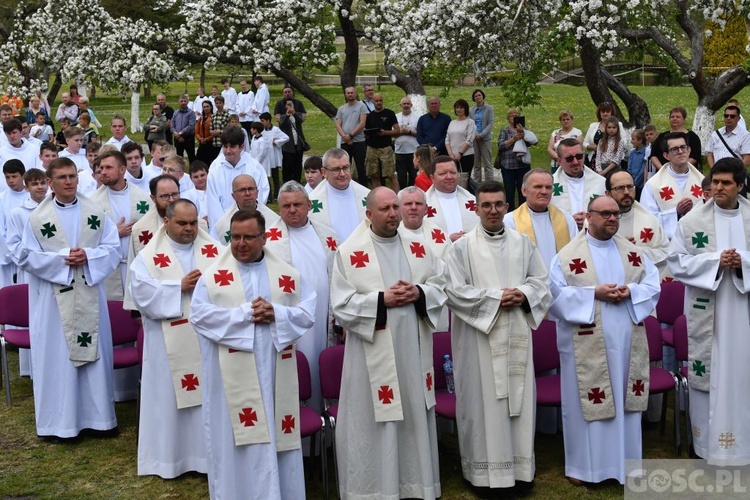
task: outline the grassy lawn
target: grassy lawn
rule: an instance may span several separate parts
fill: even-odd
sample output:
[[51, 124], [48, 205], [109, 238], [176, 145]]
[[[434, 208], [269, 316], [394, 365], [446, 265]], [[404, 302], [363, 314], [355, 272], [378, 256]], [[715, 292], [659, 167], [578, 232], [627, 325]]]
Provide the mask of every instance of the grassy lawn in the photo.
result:
[[[549, 162], [546, 152], [546, 146], [552, 131], [559, 127], [558, 114], [565, 109], [571, 110], [575, 118], [574, 125], [585, 133], [589, 124], [596, 119], [595, 108], [585, 87], [558, 84], [541, 86], [542, 101], [540, 105], [522, 110], [529, 129], [536, 133], [540, 141], [539, 145], [531, 149], [533, 167], [547, 167]], [[695, 93], [688, 87], [630, 87], [649, 104], [652, 120], [659, 130], [668, 130], [668, 112], [673, 106], [684, 106], [688, 111], [687, 125], [690, 129], [696, 103]], [[312, 148], [309, 154], [321, 155], [336, 144], [336, 133], [333, 121], [303, 98], [309, 116], [303, 126], [305, 135]], [[101, 122], [106, 125], [109, 118], [116, 113], [123, 114], [129, 121], [130, 107], [129, 98], [125, 99], [118, 95], [107, 95], [99, 92], [91, 104]], [[185, 82], [176, 82], [164, 89], [152, 89], [152, 98], [141, 98], [140, 119], [145, 122], [150, 112], [150, 105], [154, 102], [157, 92], [164, 91], [168, 96], [168, 103], [174, 107], [177, 105], [177, 96], [187, 88]], [[495, 126], [493, 132], [496, 139], [500, 129], [508, 124], [505, 118], [507, 106], [498, 87], [486, 87], [487, 102], [495, 107]], [[473, 87], [455, 87], [443, 100], [442, 111], [452, 115], [452, 104], [459, 98], [465, 99], [471, 104], [470, 98]], [[398, 102], [404, 93], [397, 86], [387, 85], [375, 90], [384, 94], [385, 106], [399, 112]], [[344, 103], [342, 90], [337, 86], [321, 87], [317, 90], [330, 101], [338, 106]], [[270, 86], [271, 96], [271, 108], [281, 96], [281, 85]], [[736, 98], [750, 106], [750, 90], [745, 89]], [[192, 99], [196, 96], [197, 82], [188, 82], [187, 89]], [[438, 95], [442, 89], [437, 87], [427, 87], [427, 95]], [[131, 138], [143, 141], [142, 133], [129, 133]], [[207, 78], [207, 87], [220, 80]], [[717, 119], [717, 126], [724, 125]]]
[[[75, 444], [50, 444], [38, 440], [35, 430], [32, 385], [31, 380], [18, 377], [17, 352], [9, 352], [13, 405], [9, 407], [0, 402], [0, 478], [0, 499], [18, 498], [48, 500], [69, 499], [208, 499], [208, 489], [205, 475], [188, 474], [172, 480], [163, 480], [155, 476], [137, 477], [137, 418], [135, 402], [118, 403], [116, 409], [120, 433], [116, 438], [101, 438], [87, 437]], [[593, 499], [623, 497], [623, 487], [612, 482], [588, 488], [580, 488], [569, 485], [564, 476], [564, 456], [562, 434], [554, 436], [538, 435], [535, 443], [536, 465], [535, 485], [529, 498], [558, 500], [575, 496]], [[444, 499], [479, 499], [462, 478], [456, 434], [445, 432], [439, 435], [441, 481]], [[669, 431], [673, 416], [669, 411], [667, 433], [663, 437], [656, 428], [644, 429], [643, 440], [644, 458], [673, 458], [673, 442]], [[319, 462], [305, 462], [307, 496], [311, 499], [324, 499]], [[333, 474], [331, 470], [329, 483], [333, 491]]]

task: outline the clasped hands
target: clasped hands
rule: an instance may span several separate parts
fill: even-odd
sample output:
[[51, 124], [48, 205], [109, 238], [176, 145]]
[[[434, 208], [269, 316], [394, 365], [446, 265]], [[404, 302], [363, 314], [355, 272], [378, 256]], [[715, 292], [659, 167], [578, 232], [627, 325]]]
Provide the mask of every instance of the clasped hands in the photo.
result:
[[268, 324], [274, 322], [275, 318], [273, 304], [259, 296], [251, 302], [252, 312], [251, 322], [255, 323]]
[[397, 307], [412, 303], [419, 299], [419, 290], [415, 285], [403, 280], [399, 280], [384, 291], [384, 303], [386, 307]]
[[720, 258], [720, 267], [727, 268], [732, 268], [741, 269], [742, 265], [741, 257], [739, 253], [737, 253], [736, 249], [733, 248], [722, 251]]
[[630, 290], [626, 285], [617, 286], [616, 284], [600, 284], [595, 287], [595, 298], [598, 300], [614, 303], [618, 303], [631, 297]]
[[65, 257], [65, 261], [66, 265], [73, 267], [85, 265], [87, 262], [87, 256], [85, 250], [79, 247], [75, 247], [70, 249], [69, 256]]
[[508, 288], [503, 290], [500, 306], [505, 308], [517, 306], [521, 306], [525, 302], [527, 298], [523, 292], [516, 288]]

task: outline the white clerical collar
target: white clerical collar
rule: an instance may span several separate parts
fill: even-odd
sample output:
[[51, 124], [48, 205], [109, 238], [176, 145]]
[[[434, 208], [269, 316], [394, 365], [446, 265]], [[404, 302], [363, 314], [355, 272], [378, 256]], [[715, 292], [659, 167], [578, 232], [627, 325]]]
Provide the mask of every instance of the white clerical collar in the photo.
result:
[[259, 269], [265, 265], [265, 253], [263, 252], [262, 256], [258, 261], [254, 262], [244, 263], [237, 260], [238, 267], [242, 270], [248, 270], [253, 271]]
[[66, 209], [74, 207], [78, 202], [78, 198], [75, 198], [72, 202], [68, 203], [60, 202], [56, 197], [54, 200], [56, 205], [60, 208]]
[[669, 164], [668, 169], [668, 173], [674, 177], [676, 178], [680, 178], [687, 177], [689, 174], [689, 165], [688, 168], [684, 173], [676, 172], [673, 168], [671, 164]]
[[483, 231], [485, 235], [491, 238], [502, 236], [505, 234], [505, 229], [504, 224], [499, 231], [493, 232], [488, 230], [483, 227], [482, 228]]
[[586, 236], [589, 243], [594, 246], [601, 248], [605, 248], [609, 246], [614, 245], [614, 240], [612, 238], [605, 240], [600, 240], [594, 237], [587, 231]]
[[435, 192], [439, 198], [448, 199], [456, 199], [458, 190], [457, 189], [450, 193], [446, 193], [438, 190], [436, 188]]

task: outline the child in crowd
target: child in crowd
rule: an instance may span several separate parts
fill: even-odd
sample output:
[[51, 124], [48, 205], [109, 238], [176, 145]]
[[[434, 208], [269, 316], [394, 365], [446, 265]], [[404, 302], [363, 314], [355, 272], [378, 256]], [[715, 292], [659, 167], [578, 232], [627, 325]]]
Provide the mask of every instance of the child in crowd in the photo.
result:
[[652, 146], [658, 137], [659, 133], [655, 125], [649, 124], [643, 129], [646, 137], [647, 145], [647, 150], [646, 155], [649, 160], [647, 165], [646, 172], [644, 178], [644, 184], [655, 174], [658, 169], [650, 160], [651, 154]]
[[46, 172], [48, 167], [51, 162], [59, 156], [58, 149], [56, 145], [50, 142], [43, 142], [40, 148], [40, 152], [39, 156], [42, 168]]
[[712, 182], [710, 174], [705, 176], [702, 182], [701, 186], [703, 194], [702, 198], [704, 203], [707, 203], [712, 197]]
[[67, 157], [75, 163], [79, 175], [78, 184], [78, 192], [87, 195], [93, 193], [96, 189], [96, 182], [92, 174], [84, 149], [82, 149], [84, 131], [79, 126], [72, 126], [65, 129], [65, 135], [67, 146], [64, 150], [59, 153], [59, 157]]
[[631, 134], [631, 143], [633, 147], [628, 158], [627, 169], [633, 178], [636, 189], [636, 199], [639, 200], [645, 183], [644, 178], [648, 161], [647, 150], [651, 150], [646, 145], [646, 136], [644, 131], [640, 129], [636, 129]]
[[207, 221], [207, 210], [206, 197], [207, 177], [209, 168], [202, 160], [194, 160], [190, 166], [189, 172], [190, 178], [193, 183], [196, 197], [200, 203], [199, 208], [204, 211], [198, 215]]
[[89, 164], [89, 168], [93, 175], [94, 169], [94, 161], [98, 158], [102, 145], [98, 142], [94, 142], [89, 144], [86, 150], [86, 158]]
[[248, 136], [248, 132], [241, 126], [241, 123], [237, 114], [230, 114], [228, 125], [239, 127], [242, 129], [244, 136], [244, 151], [250, 153], [251, 149], [250, 141]]
[[66, 148], [67, 144], [64, 133], [67, 128], [71, 126], [71, 122], [68, 118], [64, 118], [60, 121], [61, 129], [56, 135], [55, 139], [55, 143], [58, 147], [59, 152], [60, 151]]
[[[262, 166], [268, 179], [269, 185], [271, 185], [270, 175], [273, 167], [274, 159], [273, 146], [270, 139], [264, 134], [264, 125], [260, 122], [252, 122], [251, 127], [252, 141], [250, 151], [251, 156]], [[265, 204], [270, 200], [259, 200]]]
[[433, 159], [435, 158], [435, 150], [429, 145], [420, 145], [415, 150], [413, 158], [413, 164], [418, 173], [415, 179], [414, 185], [426, 192], [433, 184], [430, 171]]
[[322, 157], [318, 156], [310, 156], [305, 162], [303, 167], [305, 176], [306, 183], [305, 188], [309, 195], [321, 182], [324, 178], [322, 166]]
[[[273, 189], [270, 201], [277, 198], [279, 189], [281, 185], [281, 181], [280, 176], [283, 158], [282, 148], [289, 140], [289, 136], [271, 123], [272, 118], [269, 112], [264, 112], [260, 114], [259, 118], [264, 127], [263, 136], [267, 138], [272, 145], [273, 159], [271, 167], [271, 176], [273, 180]], [[299, 179], [292, 179], [298, 182]]]
[[94, 142], [98, 142], [98, 136], [95, 130], [91, 125], [91, 116], [87, 113], [82, 113], [79, 117], [79, 126], [83, 132], [83, 139], [82, 148], [87, 149], [89, 143]]
[[46, 115], [42, 112], [38, 112], [35, 116], [36, 123], [31, 127], [30, 132], [30, 136], [40, 140], [40, 141], [45, 142], [52, 141], [54, 138], [54, 132], [51, 126], [46, 123]]
[[620, 134], [619, 121], [614, 117], [609, 117], [605, 123], [605, 132], [602, 138], [597, 145], [597, 153], [595, 163], [595, 171], [604, 177], [611, 171], [620, 168], [620, 164], [625, 158], [625, 147]]

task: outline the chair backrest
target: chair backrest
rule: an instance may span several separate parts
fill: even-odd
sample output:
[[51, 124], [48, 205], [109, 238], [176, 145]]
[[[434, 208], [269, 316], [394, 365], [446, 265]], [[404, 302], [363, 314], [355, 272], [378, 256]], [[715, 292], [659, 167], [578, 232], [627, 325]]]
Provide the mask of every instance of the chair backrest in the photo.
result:
[[663, 357], [663, 353], [662, 349], [663, 345], [663, 339], [660, 321], [652, 316], [648, 316], [644, 321], [646, 333], [648, 341], [649, 357], [649, 362], [661, 361]]
[[680, 362], [686, 362], [688, 359], [688, 337], [687, 320], [685, 315], [681, 315], [677, 317], [673, 326], [673, 340], [676, 360]]
[[312, 394], [310, 368], [309, 363], [304, 353], [298, 349], [296, 350], [297, 370], [299, 389], [299, 400], [302, 401], [308, 400]]
[[340, 394], [345, 345], [336, 345], [324, 349], [319, 356], [319, 374], [322, 397], [328, 399], [338, 399]]
[[532, 344], [534, 369], [537, 373], [549, 371], [560, 368], [560, 359], [557, 342], [556, 322], [549, 320], [543, 320], [537, 329], [532, 331]]
[[433, 334], [433, 359], [435, 379], [434, 384], [434, 389], [443, 389], [447, 387], [447, 385], [443, 368], [445, 354], [452, 354], [451, 343], [451, 332], [439, 332]]
[[123, 301], [107, 301], [108, 309], [112, 334], [113, 346], [121, 345], [137, 341], [138, 333], [140, 326], [129, 310], [123, 310]]
[[656, 306], [656, 317], [662, 323], [673, 325], [678, 316], [684, 314], [684, 297], [685, 289], [683, 283], [679, 281], [669, 281], [661, 284], [661, 292], [660, 297]]
[[142, 365], [144, 344], [144, 331], [142, 326], [138, 328], [136, 344], [138, 355], [138, 361], [139, 365]]
[[10, 325], [22, 328], [28, 328], [29, 324], [29, 309], [28, 284], [20, 284], [7, 286], [0, 289], [0, 324], [5, 325]]

